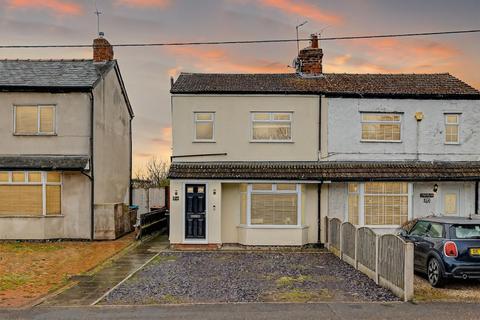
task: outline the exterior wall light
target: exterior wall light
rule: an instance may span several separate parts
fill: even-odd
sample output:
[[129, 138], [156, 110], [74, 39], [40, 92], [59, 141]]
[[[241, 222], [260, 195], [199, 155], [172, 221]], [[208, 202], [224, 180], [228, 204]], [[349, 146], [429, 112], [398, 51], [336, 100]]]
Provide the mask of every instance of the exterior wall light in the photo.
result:
[[435, 192], [435, 194], [438, 190], [438, 184], [435, 184], [433, 188], [433, 192]]

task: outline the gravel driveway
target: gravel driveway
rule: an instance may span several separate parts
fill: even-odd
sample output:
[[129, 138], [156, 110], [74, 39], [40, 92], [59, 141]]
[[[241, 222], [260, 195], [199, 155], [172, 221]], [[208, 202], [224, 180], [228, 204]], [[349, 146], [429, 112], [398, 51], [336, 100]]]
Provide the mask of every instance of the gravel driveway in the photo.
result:
[[163, 252], [151, 263], [111, 293], [101, 304], [147, 304], [166, 303], [170, 304], [183, 303], [254, 302], [269, 302], [273, 301], [288, 302], [351, 301], [394, 301], [399, 300], [389, 291], [378, 286], [371, 280], [331, 254], [324, 252], [312, 253], [308, 252]]

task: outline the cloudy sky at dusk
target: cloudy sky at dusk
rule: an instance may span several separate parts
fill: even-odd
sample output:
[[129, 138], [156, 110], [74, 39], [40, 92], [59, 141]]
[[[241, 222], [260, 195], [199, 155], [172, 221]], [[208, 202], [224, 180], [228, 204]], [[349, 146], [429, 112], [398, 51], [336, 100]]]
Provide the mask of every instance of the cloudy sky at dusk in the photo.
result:
[[[418, 32], [479, 28], [480, 1], [472, 0], [280, 0], [97, 0], [98, 8], [104, 13], [101, 18], [101, 29], [112, 44], [122, 43], [291, 38], [295, 37], [295, 25], [305, 20], [310, 21], [302, 30], [302, 37], [323, 30], [322, 36], [328, 37], [348, 35]], [[235, 73], [274, 72], [293, 72], [288, 66], [296, 55], [296, 44], [280, 44], [146, 48], [115, 48], [115, 56], [118, 60], [136, 116], [134, 123], [134, 163], [137, 168], [153, 156], [168, 160], [170, 154], [171, 132], [170, 116], [169, 77], [184, 72], [230, 72]], [[480, 34], [471, 34], [415, 38], [320, 42], [324, 52], [324, 72], [371, 73], [418, 73], [449, 72], [475, 87], [480, 89]], [[97, 34], [94, 0], [0, 0], [0, 44], [89, 44]], [[0, 58], [91, 58], [91, 49], [0, 49]]]

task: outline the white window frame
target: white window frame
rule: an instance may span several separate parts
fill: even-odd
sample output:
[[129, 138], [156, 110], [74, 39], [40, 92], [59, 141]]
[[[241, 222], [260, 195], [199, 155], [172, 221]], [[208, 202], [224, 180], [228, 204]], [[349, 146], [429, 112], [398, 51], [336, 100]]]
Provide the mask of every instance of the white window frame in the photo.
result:
[[[250, 122], [251, 126], [250, 133], [250, 142], [255, 143], [289, 143], [293, 142], [293, 117], [294, 111], [250, 111]], [[281, 139], [254, 139], [254, 123], [285, 123], [290, 122], [290, 139], [285, 139], [279, 140]], [[274, 114], [288, 114], [290, 118], [289, 120], [274, 120]], [[254, 117], [255, 114], [269, 114], [269, 120], [255, 120]]]
[[[247, 207], [246, 226], [250, 228], [274, 228], [283, 229], [294, 228], [298, 228], [302, 226], [302, 218], [301, 195], [301, 184], [295, 184], [295, 190], [277, 190], [277, 184], [292, 184], [290, 183], [264, 182], [263, 182], [259, 183], [249, 183], [247, 186]], [[283, 225], [261, 224], [251, 224], [251, 209], [252, 201], [251, 203], [252, 194], [274, 194], [272, 195], [281, 194], [297, 194], [297, 224], [293, 225]], [[253, 190], [253, 184], [272, 184], [272, 190]]]
[[[365, 195], [365, 182], [358, 182], [352, 181], [347, 183], [346, 190], [346, 202], [344, 216], [344, 221], [348, 221], [348, 213], [349, 209], [348, 202], [348, 183], [358, 183], [359, 187], [359, 191], [358, 193], [359, 197], [358, 210], [358, 217], [359, 227], [368, 227], [373, 229], [378, 228], [399, 228], [401, 225], [365, 225], [365, 209], [364, 205]], [[403, 196], [407, 195], [408, 199], [407, 208], [407, 219], [410, 221], [413, 217], [413, 183], [407, 181], [407, 194], [387, 194], [393, 196]], [[378, 181], [387, 183], [390, 182], [403, 182], [401, 181]], [[383, 193], [378, 195], [384, 195]], [[367, 194], [370, 195], [375, 195], [373, 194]]]
[[[363, 142], [390, 143], [401, 143], [403, 138], [403, 114], [396, 112], [370, 112], [360, 111], [360, 118], [361, 124], [360, 129], [360, 141]], [[399, 124], [400, 128], [400, 140], [387, 140], [367, 139], [363, 139], [363, 123], [370, 124]], [[399, 116], [399, 120], [397, 121], [363, 120], [363, 115], [392, 115]]]
[[[46, 200], [46, 187], [51, 185], [60, 186], [61, 188], [61, 199], [63, 199], [63, 173], [60, 171], [54, 171], [60, 173], [60, 182], [47, 182], [47, 171], [42, 171], [36, 170], [24, 171], [21, 170], [17, 171], [1, 171], [4, 172], [8, 172], [8, 182], [1, 182], [0, 180], [0, 185], [42, 185], [42, 215], [40, 215], [44, 217], [46, 216], [50, 217], [55, 216], [62, 216], [62, 212], [58, 215], [47, 215]], [[28, 173], [41, 173], [41, 182], [28, 182]], [[13, 182], [13, 172], [24, 172], [24, 181], [20, 182]], [[13, 214], [16, 215], [22, 215], [20, 214]], [[37, 217], [36, 215], [31, 217]], [[2, 218], [0, 215], [0, 219]]]
[[[56, 114], [57, 108], [56, 104], [36, 104], [38, 105], [32, 104], [33, 105], [25, 104], [20, 104], [18, 105], [14, 105], [13, 118], [13, 134], [19, 136], [49, 136], [56, 135], [57, 129], [57, 123], [56, 118], [57, 118]], [[16, 133], [16, 121], [17, 107], [37, 107], [37, 132], [31, 133]], [[53, 132], [40, 132], [40, 121], [41, 123], [40, 114], [40, 110], [43, 108], [53, 108]]]
[[[460, 134], [460, 113], [450, 112], [445, 112], [444, 115], [445, 134], [444, 135], [444, 143], [448, 145], [456, 145], [460, 144], [461, 139]], [[447, 139], [447, 131], [446, 133], [447, 126], [456, 126], [457, 128], [457, 141], [455, 142], [448, 142]], [[447, 120], [448, 116], [456, 116], [457, 118], [457, 122], [455, 123], [448, 123]]]
[[[194, 111], [194, 118], [193, 116], [194, 124], [194, 134], [193, 141], [196, 142], [205, 142], [210, 143], [215, 142], [215, 112], [211, 111]], [[198, 139], [197, 136], [197, 123], [212, 123], [212, 139]], [[198, 114], [211, 114], [213, 119], [209, 120], [198, 120], [197, 117]]]

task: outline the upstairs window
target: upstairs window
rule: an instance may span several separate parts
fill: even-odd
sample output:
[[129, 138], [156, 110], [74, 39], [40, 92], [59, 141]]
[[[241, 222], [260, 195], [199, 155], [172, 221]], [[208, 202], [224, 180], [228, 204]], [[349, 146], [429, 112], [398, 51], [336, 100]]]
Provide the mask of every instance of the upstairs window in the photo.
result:
[[215, 114], [212, 112], [194, 112], [195, 132], [195, 141], [204, 142], [210, 142], [214, 141], [214, 122]]
[[445, 114], [445, 143], [448, 144], [458, 144], [459, 142], [459, 114]]
[[396, 142], [401, 141], [401, 114], [377, 113], [361, 113], [362, 131], [362, 141]]
[[55, 134], [55, 106], [39, 105], [41, 106], [15, 106], [15, 117], [14, 121], [15, 125], [15, 134], [22, 135], [49, 135]]
[[277, 142], [292, 141], [292, 112], [252, 112], [252, 141], [259, 142]]

